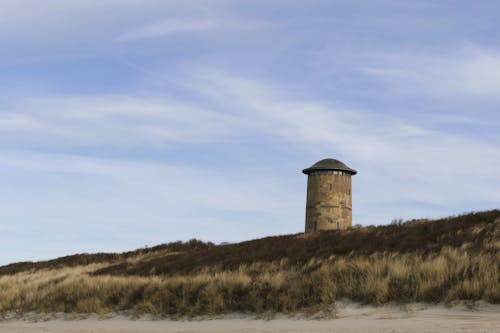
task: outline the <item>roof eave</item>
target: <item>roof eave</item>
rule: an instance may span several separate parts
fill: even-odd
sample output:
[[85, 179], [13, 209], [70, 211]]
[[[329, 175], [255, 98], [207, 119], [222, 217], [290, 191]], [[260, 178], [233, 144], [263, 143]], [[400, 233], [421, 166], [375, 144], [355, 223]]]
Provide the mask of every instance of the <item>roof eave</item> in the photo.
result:
[[357, 171], [353, 169], [343, 169], [337, 168], [339, 169], [329, 168], [307, 168], [301, 171], [307, 175], [315, 171], [340, 171], [350, 173], [348, 174], [353, 175], [357, 174]]

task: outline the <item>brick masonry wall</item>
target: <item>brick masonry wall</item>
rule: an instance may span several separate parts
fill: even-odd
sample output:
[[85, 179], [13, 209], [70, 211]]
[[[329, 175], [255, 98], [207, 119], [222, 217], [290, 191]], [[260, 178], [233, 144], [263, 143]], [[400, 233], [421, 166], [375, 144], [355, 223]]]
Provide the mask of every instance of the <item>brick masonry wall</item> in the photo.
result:
[[306, 210], [306, 221], [305, 232], [311, 232], [318, 230], [327, 230], [346, 229], [352, 227], [352, 210], [351, 175], [339, 172], [335, 174], [313, 173], [308, 175], [307, 197]]

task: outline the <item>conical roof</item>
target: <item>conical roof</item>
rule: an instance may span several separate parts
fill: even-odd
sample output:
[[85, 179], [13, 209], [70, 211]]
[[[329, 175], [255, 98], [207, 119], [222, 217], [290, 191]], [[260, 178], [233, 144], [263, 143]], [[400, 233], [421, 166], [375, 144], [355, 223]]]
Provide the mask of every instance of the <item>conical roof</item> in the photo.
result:
[[335, 171], [342, 171], [352, 174], [350, 175], [354, 175], [358, 172], [356, 170], [352, 169], [347, 166], [342, 162], [338, 160], [330, 158], [320, 160], [310, 167], [303, 170], [303, 174], [308, 174], [314, 171], [326, 171], [330, 170]]

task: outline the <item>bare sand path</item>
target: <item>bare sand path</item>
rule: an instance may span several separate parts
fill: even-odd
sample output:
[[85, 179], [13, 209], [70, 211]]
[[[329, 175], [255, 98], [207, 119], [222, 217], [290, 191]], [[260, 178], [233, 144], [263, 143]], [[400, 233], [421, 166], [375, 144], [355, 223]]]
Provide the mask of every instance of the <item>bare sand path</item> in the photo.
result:
[[79, 320], [53, 320], [41, 322], [32, 322], [28, 320], [11, 320], [0, 322], [0, 333], [29, 333], [33, 332], [76, 333], [98, 332], [107, 333], [133, 333], [137, 332], [152, 333], [162, 332], [207, 333], [249, 332], [253, 333], [284, 332], [344, 332], [348, 333], [373, 332], [417, 332], [422, 333], [429, 332], [478, 332], [483, 333], [500, 332], [500, 305], [485, 305], [472, 309], [465, 306], [450, 308], [439, 306], [428, 306], [415, 304], [403, 307], [388, 306], [384, 307], [360, 307], [353, 305], [343, 305], [338, 308], [338, 319], [319, 320], [295, 319], [281, 317], [271, 320], [257, 320], [246, 317], [228, 316], [223, 319], [187, 321], [157, 320], [137, 320], [133, 321], [118, 316], [113, 318], [102, 320], [95, 318]]

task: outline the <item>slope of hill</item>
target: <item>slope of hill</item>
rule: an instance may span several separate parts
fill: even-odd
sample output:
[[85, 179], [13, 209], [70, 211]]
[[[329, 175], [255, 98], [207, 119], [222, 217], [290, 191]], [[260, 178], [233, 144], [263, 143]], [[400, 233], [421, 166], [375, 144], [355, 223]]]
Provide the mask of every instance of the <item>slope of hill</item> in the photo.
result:
[[419, 301], [430, 302], [448, 302], [463, 299], [500, 303], [500, 209], [431, 221], [419, 220], [388, 226], [356, 228], [344, 231], [334, 231], [270, 237], [235, 244], [215, 245], [194, 240], [186, 243], [176, 242], [119, 254], [104, 253], [75, 255], [37, 263], [24, 262], [0, 267], [0, 313], [17, 312], [65, 312], [104, 313], [112, 311], [130, 311], [137, 314], [176, 315], [216, 314], [236, 311], [258, 313], [267, 311], [287, 313], [305, 309], [319, 310], [331, 308], [336, 299], [344, 298], [365, 303], [381, 304], [392, 301], [403, 302]]

